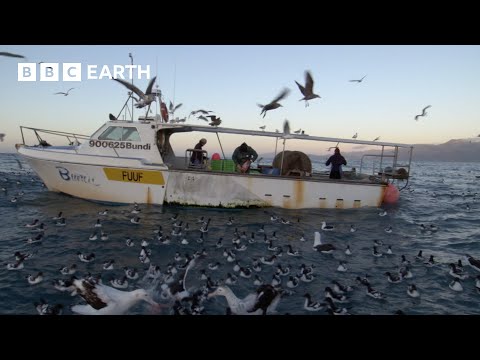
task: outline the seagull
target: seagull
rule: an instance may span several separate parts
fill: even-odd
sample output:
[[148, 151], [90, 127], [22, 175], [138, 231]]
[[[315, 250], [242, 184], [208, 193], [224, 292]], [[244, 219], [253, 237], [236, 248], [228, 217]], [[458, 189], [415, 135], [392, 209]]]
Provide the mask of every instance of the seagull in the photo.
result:
[[205, 116], [201, 115], [196, 118], [199, 120], [203, 120], [207, 122], [208, 122], [208, 120]]
[[266, 125], [264, 125], [262, 126], [258, 127], [263, 131], [265, 131]]
[[134, 304], [141, 300], [143, 300], [159, 308], [160, 304], [156, 303], [147, 293], [145, 289], [139, 289], [129, 292], [121, 291], [111, 287], [98, 283], [94, 284], [84, 279], [77, 279], [72, 282], [78, 293], [89, 305], [75, 305], [71, 307], [71, 310], [76, 313], [83, 315], [121, 315], [128, 311]]
[[415, 120], [418, 121], [418, 118], [421, 116], [426, 116], [427, 114], [426, 110], [432, 106], [430, 105], [426, 106], [424, 109], [423, 107], [422, 114], [417, 115], [415, 116]]
[[22, 55], [8, 52], [0, 52], [0, 56], [12, 57], [17, 58], [21, 58], [25, 59], [26, 57]]
[[290, 135], [290, 127], [289, 122], [286, 118], [284, 121], [283, 127], [283, 131], [284, 135]]
[[309, 71], [305, 71], [305, 88], [296, 81], [295, 82], [304, 96], [304, 98], [300, 99], [300, 101], [305, 100], [305, 107], [309, 106], [308, 101], [316, 98], [320, 98], [320, 96], [316, 94], [313, 93], [313, 88], [314, 82], [311, 74]]
[[354, 82], [361, 83], [367, 75], [366, 75], [361, 78], [362, 79], [357, 80], [353, 79], [355, 80], [349, 80], [349, 82]]
[[0, 142], [3, 142], [4, 140], [5, 134], [4, 133], [0, 133]]
[[221, 123], [221, 119], [218, 117], [214, 115], [208, 115], [210, 116], [206, 116], [209, 117], [211, 119], [211, 123], [210, 121], [209, 125], [214, 126], [219, 126]]
[[54, 95], [61, 94], [65, 96], [68, 96], [70, 91], [74, 89], [75, 88], [71, 88], [66, 92], [60, 92], [54, 93]]
[[380, 139], [380, 135], [379, 137], [377, 137], [372, 141], [376, 141]]
[[358, 135], [358, 132], [356, 132], [352, 137], [353, 139], [357, 139]]
[[265, 117], [267, 111], [275, 109], [282, 106], [282, 105], [278, 103], [280, 101], [286, 97], [289, 93], [291, 91], [287, 88], [284, 88], [280, 94], [273, 100], [269, 103], [265, 105], [257, 104], [262, 110], [260, 114], [261, 116], [263, 113], [263, 117]]
[[179, 104], [175, 106], [174, 105], [170, 100], [169, 106], [169, 110], [170, 114], [172, 114], [173, 117], [175, 111], [182, 106], [182, 103]]
[[112, 80], [114, 80], [122, 84], [129, 89], [139, 96], [140, 99], [137, 100], [135, 107], [142, 108], [146, 106], [151, 104], [155, 99], [156, 93], [152, 92], [153, 86], [156, 79], [156, 76], [151, 79], [145, 92], [143, 92], [138, 88], [132, 84], [122, 79], [117, 79], [113, 78]]
[[205, 115], [213, 111], [202, 110], [204, 109], [200, 109], [198, 110], [192, 111], [188, 117], [193, 116], [191, 115], [196, 115], [198, 113]]

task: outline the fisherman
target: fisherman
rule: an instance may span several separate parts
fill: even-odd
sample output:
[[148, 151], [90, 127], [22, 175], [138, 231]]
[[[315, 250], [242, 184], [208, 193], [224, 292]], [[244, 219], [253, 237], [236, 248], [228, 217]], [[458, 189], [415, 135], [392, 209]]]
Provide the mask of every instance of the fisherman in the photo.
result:
[[244, 142], [240, 146], [236, 148], [232, 156], [232, 160], [233, 160], [236, 166], [237, 171], [243, 173], [248, 173], [250, 169], [251, 164], [258, 158], [258, 154], [253, 148], [249, 146]]

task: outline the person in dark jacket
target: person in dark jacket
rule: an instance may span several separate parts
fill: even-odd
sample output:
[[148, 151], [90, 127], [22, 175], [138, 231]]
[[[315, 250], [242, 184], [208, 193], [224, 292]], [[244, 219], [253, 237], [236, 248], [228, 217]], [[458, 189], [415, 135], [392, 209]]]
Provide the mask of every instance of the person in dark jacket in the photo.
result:
[[334, 155], [330, 156], [326, 163], [326, 167], [327, 166], [331, 164], [330, 178], [333, 179], [341, 179], [342, 175], [342, 165], [347, 165], [347, 163], [345, 159], [340, 153], [340, 152], [339, 148], [335, 148]]
[[204, 157], [204, 155], [202, 151], [201, 151], [203, 146], [207, 143], [207, 140], [205, 138], [201, 138], [203, 139], [200, 139], [199, 143], [195, 145], [194, 149], [200, 151], [196, 151], [192, 152], [191, 159], [190, 158], [191, 163], [195, 165], [199, 165], [203, 163]]
[[249, 172], [250, 167], [251, 163], [255, 161], [258, 157], [257, 152], [253, 148], [249, 146], [244, 142], [240, 146], [236, 148], [232, 156], [232, 160], [233, 160], [236, 166], [237, 171], [242, 172], [240, 173], [245, 173]]

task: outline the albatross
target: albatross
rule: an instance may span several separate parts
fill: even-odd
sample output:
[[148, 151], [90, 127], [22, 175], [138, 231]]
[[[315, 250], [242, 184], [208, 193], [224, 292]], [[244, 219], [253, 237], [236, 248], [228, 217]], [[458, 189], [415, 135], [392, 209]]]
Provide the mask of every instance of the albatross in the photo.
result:
[[128, 292], [123, 291], [98, 283], [90, 282], [84, 279], [77, 279], [72, 282], [78, 293], [87, 303], [87, 305], [75, 305], [70, 308], [74, 312], [83, 315], [121, 315], [125, 313], [140, 300], [145, 301], [157, 308], [162, 306], [154, 301], [151, 296], [147, 293], [145, 289], [138, 289]]
[[225, 296], [232, 313], [238, 315], [265, 315], [268, 313], [275, 311], [281, 297], [281, 292], [276, 289], [271, 285], [261, 285], [256, 292], [248, 295], [243, 299], [238, 298], [228, 286], [221, 286], [207, 296], [210, 297], [216, 296]]

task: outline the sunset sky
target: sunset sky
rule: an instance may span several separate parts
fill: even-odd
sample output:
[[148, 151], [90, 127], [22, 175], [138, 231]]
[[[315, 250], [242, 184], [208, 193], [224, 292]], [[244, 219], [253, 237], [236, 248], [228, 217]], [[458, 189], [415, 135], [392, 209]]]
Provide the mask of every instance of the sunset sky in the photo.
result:
[[[0, 152], [15, 152], [14, 144], [21, 142], [20, 125], [54, 130], [67, 131], [90, 135], [108, 120], [108, 113], [117, 114], [127, 98], [127, 88], [109, 79], [87, 80], [86, 65], [109, 66], [130, 64], [129, 52], [133, 54], [134, 64], [150, 65], [152, 77], [157, 75], [157, 82], [166, 102], [184, 103], [175, 116], [182, 117], [199, 108], [213, 110], [222, 120], [222, 126], [257, 130], [264, 124], [269, 131], [281, 130], [284, 119], [289, 119], [293, 131], [302, 128], [306, 134], [350, 139], [356, 132], [360, 140], [372, 140], [380, 135], [381, 141], [407, 143], [442, 143], [451, 139], [476, 137], [480, 132], [480, 46], [389, 45], [385, 46], [279, 45], [208, 45], [182, 46], [164, 45], [141, 46], [118, 45], [26, 46], [0, 45], [0, 52], [9, 52], [24, 55], [26, 59], [0, 56], [0, 133], [6, 134], [0, 145]], [[17, 82], [17, 66], [18, 62], [33, 62], [81, 63], [84, 71], [82, 82]], [[295, 80], [304, 85], [304, 71], [311, 70], [315, 82], [313, 91], [322, 97], [311, 101], [306, 108]], [[257, 104], [266, 104], [276, 97], [285, 86], [291, 90], [289, 96], [280, 103], [284, 106], [268, 112], [264, 119]], [[259, 141], [252, 143], [259, 152], [274, 151], [269, 144]], [[239, 138], [228, 137], [226, 148], [232, 149], [243, 141]], [[414, 117], [427, 105], [431, 105], [426, 116], [415, 121]], [[147, 79], [134, 80], [135, 84], [144, 91], [148, 83]], [[316, 149], [317, 144], [309, 144], [311, 153], [324, 154], [325, 148]], [[53, 95], [73, 87], [69, 96]], [[185, 138], [185, 142], [193, 146], [198, 139]], [[348, 82], [366, 76], [361, 83]], [[192, 123], [204, 125], [204, 121], [192, 119]], [[145, 112], [135, 109], [135, 117]]]

